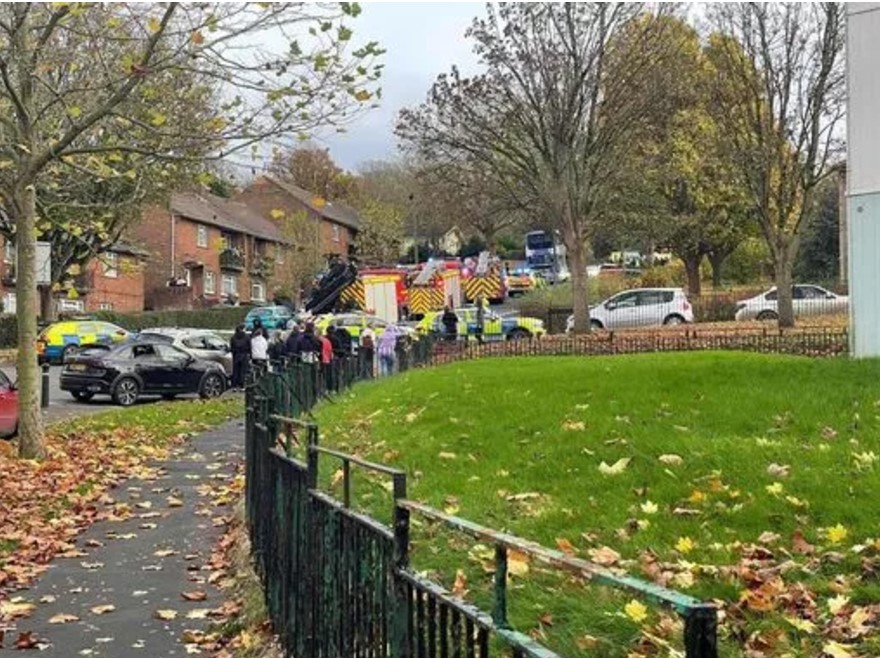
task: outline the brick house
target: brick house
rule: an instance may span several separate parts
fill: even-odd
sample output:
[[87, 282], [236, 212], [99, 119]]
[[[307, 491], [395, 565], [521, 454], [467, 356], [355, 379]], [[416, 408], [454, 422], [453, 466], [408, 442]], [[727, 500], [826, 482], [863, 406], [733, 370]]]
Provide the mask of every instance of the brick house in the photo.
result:
[[246, 188], [235, 196], [236, 200], [245, 203], [264, 218], [272, 220], [274, 211], [280, 210], [289, 216], [304, 212], [315, 224], [313, 249], [318, 253], [312, 255], [323, 257], [333, 254], [339, 255], [346, 258], [353, 254], [355, 238], [360, 227], [360, 218], [357, 211], [344, 203], [321, 199], [290, 182], [269, 174], [264, 174], [257, 178]]
[[140, 221], [131, 232], [132, 238], [149, 253], [150, 262], [145, 275], [145, 305], [147, 309], [191, 309], [231, 302], [261, 304], [271, 300], [273, 291], [278, 284], [275, 274], [276, 264], [285, 261], [286, 244], [277, 225], [261, 216], [242, 203], [206, 193], [177, 193], [172, 195], [167, 208], [151, 207], [144, 212]]
[[[132, 245], [121, 242], [94, 258], [85, 265], [81, 273], [73, 278], [73, 293], [61, 291], [55, 294], [55, 303], [58, 311], [71, 313], [104, 310], [123, 312], [143, 311], [144, 305], [144, 252]], [[4, 313], [16, 313], [15, 270], [15, 252], [14, 243], [4, 240], [0, 270], [0, 285]]]

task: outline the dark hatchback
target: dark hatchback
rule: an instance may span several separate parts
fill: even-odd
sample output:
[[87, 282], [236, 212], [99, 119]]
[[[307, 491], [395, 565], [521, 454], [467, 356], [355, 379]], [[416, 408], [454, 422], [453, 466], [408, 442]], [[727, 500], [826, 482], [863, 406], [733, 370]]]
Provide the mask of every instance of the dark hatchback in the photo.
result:
[[97, 394], [109, 394], [118, 405], [127, 406], [134, 404], [142, 395], [160, 395], [168, 400], [179, 394], [197, 393], [203, 398], [214, 398], [223, 394], [226, 384], [226, 376], [222, 367], [215, 363], [199, 359], [171, 345], [157, 341], [153, 342], [136, 342], [119, 345], [108, 350], [88, 349], [68, 359], [61, 374], [60, 383], [61, 390], [68, 391], [79, 401], [87, 401]]

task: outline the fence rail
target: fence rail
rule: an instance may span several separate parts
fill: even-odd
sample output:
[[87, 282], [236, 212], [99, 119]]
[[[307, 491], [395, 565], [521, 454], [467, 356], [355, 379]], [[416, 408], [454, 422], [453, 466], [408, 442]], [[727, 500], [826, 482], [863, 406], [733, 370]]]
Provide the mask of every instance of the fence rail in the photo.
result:
[[[556, 653], [512, 627], [507, 615], [507, 562], [509, 549], [524, 552], [550, 569], [577, 574], [601, 586], [626, 590], [653, 604], [666, 605], [684, 618], [684, 651], [687, 658], [717, 658], [717, 612], [713, 605], [640, 579], [626, 576], [506, 533], [498, 532], [408, 499], [405, 472], [320, 445], [317, 425], [301, 419], [318, 401], [373, 373], [357, 359], [328, 366], [303, 363], [280, 364], [251, 383], [247, 392], [246, 454], [247, 458], [246, 496], [248, 520], [255, 564], [263, 582], [268, 609], [287, 656], [299, 658], [485, 658], [502, 645], [516, 658], [556, 658]], [[458, 598], [411, 567], [410, 521], [413, 514], [495, 546], [494, 599], [490, 612]], [[549, 345], [551, 341], [506, 343], [501, 346], [441, 346], [425, 339], [420, 346], [402, 346], [398, 359], [399, 369], [442, 363], [446, 359], [518, 354], [531, 345]], [[363, 469], [391, 479], [391, 526], [351, 508], [352, 469]], [[338, 460], [342, 465], [343, 494], [341, 501], [317, 486], [321, 459]]]

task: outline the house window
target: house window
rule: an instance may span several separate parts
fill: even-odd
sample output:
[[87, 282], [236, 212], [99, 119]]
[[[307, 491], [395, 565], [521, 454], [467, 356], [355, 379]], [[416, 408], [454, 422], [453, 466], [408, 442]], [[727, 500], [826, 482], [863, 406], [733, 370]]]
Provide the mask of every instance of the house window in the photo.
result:
[[339, 226], [333, 223], [332, 228], [332, 240], [337, 243], [340, 242], [340, 233]]
[[208, 231], [207, 226], [199, 224], [197, 227], [197, 246], [201, 248], [208, 248]]
[[9, 292], [4, 295], [3, 300], [3, 313], [14, 314], [18, 311], [16, 310], [17, 304], [17, 299], [15, 293]]
[[207, 270], [204, 276], [204, 290], [205, 294], [210, 294], [212, 295], [216, 293], [215, 279], [215, 275], [213, 271]]
[[58, 308], [59, 312], [83, 312], [84, 308], [84, 304], [82, 300], [60, 299], [58, 302]]
[[251, 295], [252, 301], [262, 302], [265, 301], [265, 287], [263, 283], [259, 282], [253, 282], [252, 285], [252, 290]]
[[112, 311], [113, 309], [113, 304], [110, 302], [103, 302], [99, 303], [99, 310], [104, 311]]
[[235, 276], [231, 275], [224, 275], [222, 278], [222, 294], [225, 296], [232, 296], [237, 295], [237, 280]]
[[16, 255], [15, 243], [7, 239], [4, 246], [4, 263], [9, 264], [15, 263]]
[[119, 273], [118, 268], [118, 255], [115, 253], [106, 253], [101, 256], [104, 262], [104, 276], [108, 278], [117, 278]]

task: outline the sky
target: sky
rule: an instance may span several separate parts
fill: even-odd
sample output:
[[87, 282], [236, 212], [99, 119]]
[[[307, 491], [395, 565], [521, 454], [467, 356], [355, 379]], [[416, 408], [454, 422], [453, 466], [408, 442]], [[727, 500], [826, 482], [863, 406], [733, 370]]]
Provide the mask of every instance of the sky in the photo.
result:
[[395, 158], [397, 154], [396, 139], [393, 132], [398, 110], [422, 102], [437, 74], [448, 71], [454, 63], [465, 73], [476, 69], [476, 59], [464, 34], [473, 17], [484, 14], [484, 5], [480, 3], [362, 3], [363, 12], [351, 24], [357, 42], [376, 40], [385, 50], [381, 106], [367, 113], [348, 126], [346, 133], [325, 135], [312, 141], [329, 148], [331, 155], [345, 170], [357, 171], [358, 166], [370, 161]]

